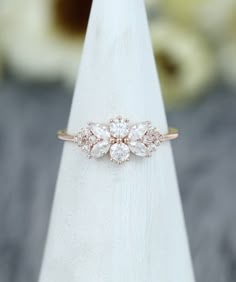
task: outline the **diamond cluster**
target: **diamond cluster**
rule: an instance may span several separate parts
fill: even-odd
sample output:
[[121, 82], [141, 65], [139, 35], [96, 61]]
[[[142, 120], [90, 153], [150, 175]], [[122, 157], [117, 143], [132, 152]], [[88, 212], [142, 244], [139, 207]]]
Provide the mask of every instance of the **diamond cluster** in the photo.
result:
[[89, 123], [87, 127], [81, 130], [76, 136], [76, 141], [79, 147], [88, 154], [89, 158], [99, 158], [109, 153], [112, 161], [119, 164], [129, 160], [131, 153], [140, 157], [149, 157], [157, 148], [160, 144], [161, 140], [161, 135], [156, 128], [153, 127], [150, 122], [144, 122], [135, 124], [130, 126], [128, 120], [120, 117], [110, 120], [110, 124], [94, 123]]

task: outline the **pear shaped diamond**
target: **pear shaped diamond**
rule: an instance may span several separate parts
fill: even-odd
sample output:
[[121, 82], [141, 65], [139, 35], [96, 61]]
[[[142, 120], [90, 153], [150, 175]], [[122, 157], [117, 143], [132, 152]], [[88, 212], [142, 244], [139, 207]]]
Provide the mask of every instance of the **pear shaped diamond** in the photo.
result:
[[101, 141], [99, 142], [93, 146], [93, 147], [90, 154], [91, 156], [91, 157], [95, 158], [99, 158], [103, 156], [109, 151], [110, 147], [110, 143], [107, 141]]
[[109, 127], [108, 126], [104, 124], [94, 123], [90, 123], [89, 125], [92, 132], [97, 138], [104, 140], [108, 140], [110, 137]]
[[140, 157], [145, 157], [149, 156], [149, 151], [147, 147], [141, 142], [137, 141], [131, 141], [133, 142], [129, 142], [129, 145], [128, 143], [131, 152], [136, 155]]
[[128, 138], [133, 141], [139, 140], [139, 139], [143, 137], [146, 132], [148, 131], [150, 124], [149, 122], [141, 122], [143, 123], [139, 123], [132, 126], [129, 133]]

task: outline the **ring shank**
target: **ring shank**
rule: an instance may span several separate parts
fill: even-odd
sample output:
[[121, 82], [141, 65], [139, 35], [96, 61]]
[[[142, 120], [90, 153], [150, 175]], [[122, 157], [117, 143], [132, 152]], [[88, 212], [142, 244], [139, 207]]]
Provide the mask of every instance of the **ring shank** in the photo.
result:
[[162, 141], [163, 142], [173, 140], [177, 138], [178, 138], [179, 134], [178, 129], [174, 128], [169, 128], [168, 132], [167, 134], [163, 134], [161, 139]]
[[[178, 130], [175, 128], [169, 128], [168, 133], [161, 135], [161, 142], [169, 141], [172, 140], [176, 139], [179, 135]], [[66, 130], [59, 130], [57, 133], [57, 138], [63, 141], [75, 142], [76, 137], [75, 135], [71, 135], [66, 132]]]
[[66, 131], [67, 130], [59, 130], [57, 133], [57, 138], [63, 141], [75, 142], [75, 136], [73, 135], [68, 134]]

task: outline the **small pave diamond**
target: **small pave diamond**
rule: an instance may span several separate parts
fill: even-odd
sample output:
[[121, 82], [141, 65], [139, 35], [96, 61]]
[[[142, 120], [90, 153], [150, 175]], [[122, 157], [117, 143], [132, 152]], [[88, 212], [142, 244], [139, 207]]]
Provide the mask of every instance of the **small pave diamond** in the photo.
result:
[[97, 143], [98, 139], [95, 135], [91, 135], [89, 138], [89, 142], [94, 145], [95, 144]]
[[122, 143], [118, 144], [118, 143], [111, 145], [110, 152], [111, 160], [115, 162], [120, 164], [128, 160], [130, 155], [130, 152], [129, 148], [126, 144]]
[[85, 145], [86, 144], [88, 139], [91, 134], [90, 130], [86, 128], [87, 129], [83, 129], [77, 134], [76, 138], [78, 145], [79, 146], [81, 147]]
[[85, 153], [90, 153], [91, 148], [89, 144], [86, 144], [82, 146], [82, 151], [87, 152]]
[[150, 153], [155, 152], [160, 144], [160, 136], [161, 136], [159, 132], [156, 128], [152, 127], [149, 128], [149, 129], [142, 138], [142, 142], [146, 145]]

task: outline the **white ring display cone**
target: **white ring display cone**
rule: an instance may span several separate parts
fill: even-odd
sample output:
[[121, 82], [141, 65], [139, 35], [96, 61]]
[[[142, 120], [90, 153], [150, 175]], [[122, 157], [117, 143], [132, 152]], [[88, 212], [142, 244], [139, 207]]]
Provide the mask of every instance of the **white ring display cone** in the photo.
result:
[[[66, 143], [64, 147], [55, 195], [46, 247], [39, 282], [194, 282], [192, 268], [171, 148], [168, 142], [161, 145], [151, 158], [132, 157], [130, 161], [120, 166], [111, 162], [106, 156], [98, 160], [89, 160], [74, 143]], [[139, 122], [149, 120], [163, 133], [167, 132], [167, 124], [149, 33], [143, 0], [94, 0], [87, 33], [68, 126], [68, 133], [75, 133], [89, 121], [104, 122], [119, 115], [129, 119], [133, 122]]]

